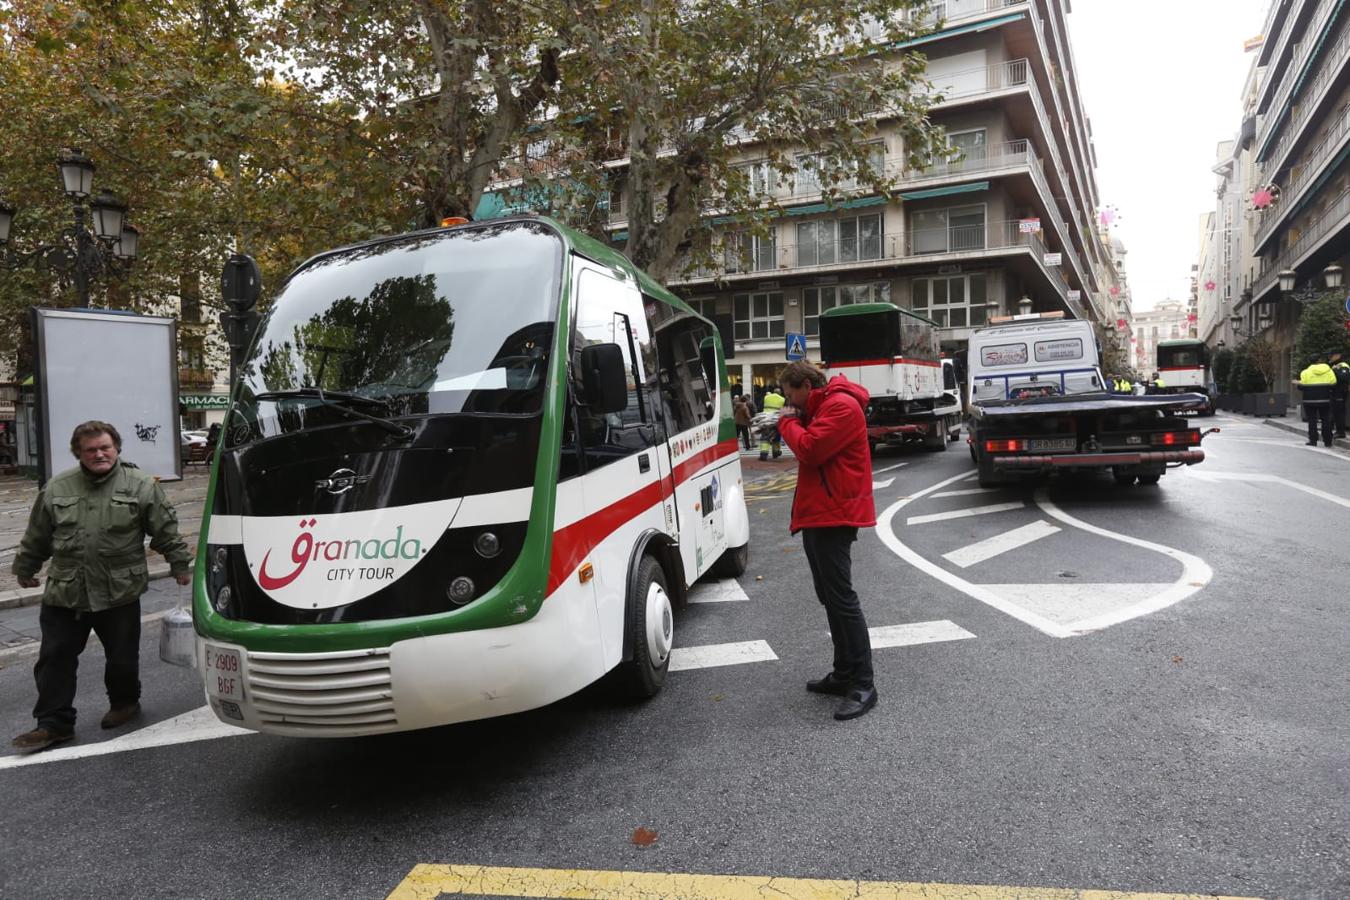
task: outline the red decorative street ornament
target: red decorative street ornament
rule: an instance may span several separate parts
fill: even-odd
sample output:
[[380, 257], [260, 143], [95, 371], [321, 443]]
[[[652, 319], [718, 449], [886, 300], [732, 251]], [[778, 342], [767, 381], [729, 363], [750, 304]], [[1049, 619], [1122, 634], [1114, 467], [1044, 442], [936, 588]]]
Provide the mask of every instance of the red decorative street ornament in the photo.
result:
[[1109, 289], [1109, 293], [1113, 296], [1118, 296], [1120, 292], [1120, 288], [1116, 285], [1112, 285]]
[[1127, 320], [1122, 318], [1117, 320], [1117, 326], [1119, 329], [1123, 329], [1128, 325]]
[[1211, 279], [1206, 281], [1204, 286], [1206, 291], [1211, 292], [1216, 288], [1216, 283]]
[[1278, 185], [1270, 184], [1256, 189], [1252, 195], [1252, 207], [1259, 210], [1268, 208], [1278, 201], [1280, 196], [1280, 190]]

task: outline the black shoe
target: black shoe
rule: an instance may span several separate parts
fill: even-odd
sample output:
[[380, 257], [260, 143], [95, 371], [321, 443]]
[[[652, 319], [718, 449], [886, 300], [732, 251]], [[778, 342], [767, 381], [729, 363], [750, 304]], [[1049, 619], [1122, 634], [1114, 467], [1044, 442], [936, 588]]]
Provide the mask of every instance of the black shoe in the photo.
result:
[[126, 723], [140, 714], [141, 707], [138, 701], [134, 703], [110, 709], [102, 718], [100, 724], [103, 729], [114, 729]]
[[1317, 446], [1317, 442], [1315, 441], [1309, 441], [1305, 443], [1308, 446]]
[[808, 681], [806, 687], [809, 692], [839, 696], [843, 696], [848, 692], [849, 684], [847, 680], [839, 678], [833, 671], [822, 678]]
[[40, 727], [15, 737], [11, 742], [12, 746], [21, 751], [32, 753], [46, 749], [57, 744], [71, 740], [75, 736], [73, 731], [65, 732], [46, 727]]
[[834, 719], [842, 721], [856, 718], [865, 714], [875, 706], [879, 697], [875, 688], [862, 689], [858, 688], [850, 688], [834, 712]]

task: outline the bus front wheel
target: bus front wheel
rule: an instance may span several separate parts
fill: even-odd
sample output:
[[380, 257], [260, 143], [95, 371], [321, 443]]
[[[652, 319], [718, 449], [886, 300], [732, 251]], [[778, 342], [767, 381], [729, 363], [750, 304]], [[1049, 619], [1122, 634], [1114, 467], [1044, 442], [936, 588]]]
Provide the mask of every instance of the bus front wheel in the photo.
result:
[[664, 571], [654, 556], [644, 555], [639, 565], [633, 589], [627, 599], [625, 618], [626, 635], [631, 649], [631, 658], [620, 663], [618, 679], [625, 693], [639, 700], [651, 697], [661, 691], [668, 669], [673, 639], [673, 614]]

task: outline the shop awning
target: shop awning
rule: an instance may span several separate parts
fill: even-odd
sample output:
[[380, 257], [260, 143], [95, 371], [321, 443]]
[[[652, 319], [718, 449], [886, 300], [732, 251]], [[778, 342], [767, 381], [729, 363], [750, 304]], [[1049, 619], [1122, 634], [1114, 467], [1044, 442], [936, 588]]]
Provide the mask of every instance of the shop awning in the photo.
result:
[[964, 33], [970, 33], [982, 31], [1025, 18], [1025, 13], [1017, 13], [993, 19], [945, 29], [909, 41], [893, 43], [892, 48], [906, 48]]
[[903, 192], [899, 195], [902, 200], [919, 200], [988, 190], [991, 182], [983, 181], [966, 184], [926, 190]]

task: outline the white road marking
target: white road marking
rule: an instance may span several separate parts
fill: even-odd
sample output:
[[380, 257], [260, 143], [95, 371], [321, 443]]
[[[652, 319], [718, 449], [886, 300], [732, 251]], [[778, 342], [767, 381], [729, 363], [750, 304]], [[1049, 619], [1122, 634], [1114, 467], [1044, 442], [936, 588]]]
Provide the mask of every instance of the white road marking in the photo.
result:
[[1216, 483], [1220, 481], [1235, 481], [1277, 483], [1350, 509], [1350, 500], [1312, 487], [1277, 476], [1261, 473], [1241, 473], [1215, 472], [1207, 470], [1195, 470], [1191, 475], [1202, 480]]
[[874, 480], [872, 484], [873, 490], [880, 490], [888, 487], [895, 481], [894, 477], [881, 481]]
[[944, 554], [943, 558], [960, 568], [966, 568], [1057, 533], [1062, 529], [1039, 520], [1034, 522]]
[[701, 582], [696, 584], [691, 588], [688, 598], [688, 603], [709, 603], [747, 601], [748, 596], [737, 580], [733, 578], [719, 580], [711, 583]]
[[940, 498], [962, 496], [968, 496], [992, 493], [996, 493], [1006, 489], [994, 487], [996, 488], [985, 488], [963, 489], [936, 493], [931, 495], [934, 498]]
[[1024, 508], [1026, 504], [1022, 501], [1011, 502], [978, 507], [973, 507], [911, 517], [906, 520], [906, 525], [915, 525], [966, 517], [1004, 512]]
[[1223, 442], [1258, 444], [1283, 447], [1312, 452], [1344, 461], [1350, 461], [1350, 457], [1343, 452], [1338, 452], [1330, 448], [1319, 446], [1308, 446], [1305, 441], [1299, 440], [1297, 435], [1290, 434], [1290, 440], [1281, 440], [1242, 438], [1224, 438]]
[[975, 638], [975, 635], [947, 620], [934, 621], [873, 627], [868, 629], [872, 649], [879, 649], [918, 645], [927, 643], [968, 639]]
[[29, 755], [0, 757], [0, 769], [4, 769], [62, 761], [139, 749], [253, 734], [250, 730], [227, 725], [219, 721], [206, 705], [116, 738], [95, 743], [63, 746]]
[[[1182, 564], [1182, 574], [1176, 582], [1161, 584], [1099, 585], [1086, 586], [1000, 585], [974, 584], [930, 561], [905, 544], [895, 533], [894, 519], [907, 506], [954, 483], [972, 477], [963, 473], [947, 478], [891, 505], [880, 516], [875, 530], [883, 543], [904, 561], [941, 582], [1052, 637], [1068, 637], [1082, 634], [1156, 611], [1180, 601], [1206, 586], [1214, 575], [1209, 566], [1197, 557], [1165, 546], [1100, 529], [1068, 515], [1047, 500], [1045, 487], [1037, 492], [1036, 503], [1049, 516], [1075, 528], [1113, 540], [1158, 552]], [[1128, 604], [1122, 608], [1106, 608], [1105, 600]]]
[[1106, 538], [1157, 552], [1181, 563], [1183, 570], [1181, 576], [1164, 590], [1125, 608], [1080, 620], [1072, 624], [1073, 632], [1080, 634], [1099, 629], [1140, 616], [1156, 612], [1192, 595], [1208, 584], [1214, 576], [1210, 566], [1198, 557], [1167, 546], [1107, 530], [1082, 521], [1062, 511], [1048, 499], [1048, 489], [1043, 486], [1036, 491], [1035, 502], [1048, 515], [1075, 528]]
[[873, 475], [883, 474], [887, 472], [896, 470], [909, 465], [906, 461], [901, 463], [896, 464], [880, 469], [874, 470]]
[[742, 642], [708, 645], [672, 649], [669, 664], [669, 671], [678, 671], [777, 660], [778, 658], [766, 641], [755, 640]]

